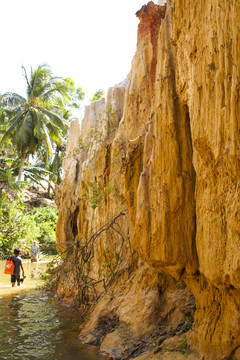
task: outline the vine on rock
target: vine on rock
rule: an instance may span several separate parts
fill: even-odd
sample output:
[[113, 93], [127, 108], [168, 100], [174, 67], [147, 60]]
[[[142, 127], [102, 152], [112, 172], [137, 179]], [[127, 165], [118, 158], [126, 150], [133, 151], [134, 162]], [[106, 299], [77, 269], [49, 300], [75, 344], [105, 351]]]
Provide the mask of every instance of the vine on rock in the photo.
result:
[[[78, 239], [73, 243], [67, 245], [60, 255], [63, 260], [56, 268], [50, 270], [51, 274], [49, 281], [49, 286], [53, 291], [61, 283], [64, 287], [64, 295], [74, 296], [75, 303], [83, 312], [83, 317], [85, 317], [90, 304], [96, 304], [102, 295], [107, 293], [108, 288], [116, 278], [118, 274], [117, 269], [123, 257], [123, 247], [125, 239], [118, 221], [122, 217], [126, 215], [127, 211], [128, 210], [124, 209], [97, 230], [87, 239]], [[105, 261], [103, 267], [104, 272], [102, 278], [98, 279], [95, 279], [89, 275], [90, 272], [91, 262], [94, 257], [94, 248], [101, 234], [109, 230], [113, 231], [121, 237], [121, 245], [117, 254], [113, 255], [110, 254], [109, 250], [106, 250], [103, 254]], [[64, 275], [68, 277], [68, 281], [60, 281]], [[100, 291], [98, 286], [101, 282], [104, 290]], [[72, 286], [73, 284], [77, 284], [77, 286]]]

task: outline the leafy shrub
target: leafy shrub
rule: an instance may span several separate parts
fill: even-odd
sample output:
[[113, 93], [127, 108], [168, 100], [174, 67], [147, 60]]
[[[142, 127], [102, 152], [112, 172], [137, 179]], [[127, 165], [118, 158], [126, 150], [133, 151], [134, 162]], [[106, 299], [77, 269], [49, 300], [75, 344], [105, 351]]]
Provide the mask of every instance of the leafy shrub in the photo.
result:
[[17, 246], [19, 240], [25, 237], [24, 216], [24, 212], [22, 208], [17, 201], [10, 201], [9, 199], [5, 198], [2, 203], [2, 213], [0, 219], [0, 249], [3, 254], [7, 254], [11, 253], [13, 249]]
[[57, 254], [56, 247], [56, 235], [55, 233], [58, 214], [57, 210], [49, 206], [45, 206], [40, 208], [34, 208], [26, 217], [27, 230], [26, 233], [27, 238], [31, 238], [33, 242], [35, 239], [39, 243], [41, 252], [49, 254]]
[[12, 201], [7, 198], [2, 202], [2, 215], [0, 218], [0, 250], [3, 254], [7, 255], [13, 252], [14, 248], [19, 247], [23, 255], [27, 255], [30, 251], [31, 246], [34, 240], [36, 240], [40, 246], [40, 252], [47, 254], [56, 254], [56, 237], [55, 233], [58, 211], [49, 206], [38, 208], [34, 208], [27, 213], [25, 208], [16, 201]]

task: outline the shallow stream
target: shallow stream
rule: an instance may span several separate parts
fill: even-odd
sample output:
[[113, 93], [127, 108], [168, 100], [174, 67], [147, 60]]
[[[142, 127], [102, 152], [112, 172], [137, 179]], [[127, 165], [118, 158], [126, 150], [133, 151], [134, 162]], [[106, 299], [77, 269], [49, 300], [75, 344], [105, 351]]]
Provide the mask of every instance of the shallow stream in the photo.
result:
[[0, 263], [0, 359], [15, 360], [33, 360], [37, 359], [52, 360], [94, 360], [107, 359], [100, 356], [97, 348], [84, 345], [78, 340], [78, 332], [76, 331], [78, 324], [74, 322], [76, 315], [67, 308], [58, 305], [51, 299], [51, 295], [40, 289], [35, 289], [40, 286], [39, 274], [44, 271], [49, 260], [41, 261], [37, 263], [31, 263], [29, 259], [23, 261], [26, 278], [20, 287], [16, 286], [12, 288], [10, 282], [10, 275], [4, 275], [5, 261], [1, 260]]

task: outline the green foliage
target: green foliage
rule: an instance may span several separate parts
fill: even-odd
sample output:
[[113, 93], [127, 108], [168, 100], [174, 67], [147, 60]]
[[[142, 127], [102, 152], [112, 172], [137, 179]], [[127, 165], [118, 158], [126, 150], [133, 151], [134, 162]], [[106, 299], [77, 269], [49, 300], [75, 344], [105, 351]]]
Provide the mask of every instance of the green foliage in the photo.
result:
[[174, 323], [171, 324], [171, 333], [175, 335], [180, 335], [192, 329], [193, 319], [192, 317], [186, 316], [184, 323], [179, 325], [176, 328]]
[[13, 169], [11, 160], [7, 161], [2, 159], [1, 161], [0, 174], [0, 215], [2, 215], [2, 204], [4, 199], [8, 199], [9, 198], [12, 200], [17, 200], [18, 204], [22, 207], [21, 195], [22, 189], [21, 189], [23, 186], [26, 187], [26, 183], [21, 181], [17, 181], [15, 177], [13, 175]]
[[113, 129], [114, 129], [118, 126], [120, 118], [119, 119], [119, 115], [118, 110], [116, 110], [111, 107], [110, 107], [106, 113], [107, 114], [108, 122], [108, 126], [110, 130]]
[[157, 340], [156, 342], [155, 338], [152, 342], [153, 348], [156, 348], [157, 344]]
[[119, 125], [120, 118], [118, 110], [112, 109], [112, 107], [110, 107], [106, 113], [107, 117], [107, 123], [108, 137], [111, 139], [114, 135]]
[[56, 237], [55, 233], [58, 214], [57, 210], [48, 206], [39, 208], [35, 208], [30, 212], [26, 216], [25, 220], [26, 224], [26, 237], [29, 239], [36, 240], [40, 246], [41, 252], [51, 254], [57, 254], [56, 247]]
[[10, 254], [17, 245], [20, 239], [24, 238], [26, 234], [24, 224], [24, 212], [22, 208], [17, 201], [10, 201], [6, 195], [2, 203], [2, 215], [0, 218], [0, 249], [5, 255]]
[[89, 192], [88, 194], [84, 194], [82, 195], [84, 199], [88, 200], [90, 202], [91, 206], [93, 209], [97, 208], [99, 204], [102, 200], [103, 196], [103, 185], [102, 183], [96, 184], [93, 183], [89, 183]]
[[45, 287], [49, 289], [49, 290], [53, 290], [54, 285], [55, 287], [55, 283], [56, 282], [52, 281], [52, 276], [56, 269], [60, 264], [62, 261], [61, 257], [58, 255], [54, 257], [52, 261], [47, 264], [47, 270], [41, 275], [41, 279], [45, 281]]
[[89, 137], [85, 137], [79, 136], [78, 140], [79, 144], [80, 151], [81, 150], [88, 150], [90, 146]]
[[[35, 208], [28, 212], [24, 207], [21, 199], [22, 191], [22, 187], [26, 187], [26, 183], [21, 181], [17, 181], [14, 175], [17, 165], [17, 161], [2, 159], [1, 161], [0, 174], [0, 251], [4, 254], [8, 254], [12, 252], [15, 247], [21, 248], [22, 253], [28, 253], [33, 240], [36, 240], [40, 245], [41, 251], [51, 254], [56, 254], [56, 243], [55, 230], [57, 218], [57, 211], [51, 207], [47, 206], [40, 208]], [[41, 173], [46, 174], [46, 171], [40, 166], [28, 166], [25, 169], [24, 175], [36, 182], [36, 176], [40, 181], [42, 178]]]
[[101, 202], [105, 194], [110, 194], [108, 193], [114, 192], [114, 197], [116, 194], [116, 192], [114, 187], [109, 183], [104, 186], [103, 183], [92, 183], [92, 182], [88, 184], [88, 186], [89, 190], [87, 194], [86, 193], [82, 195], [83, 198], [89, 201], [90, 204], [93, 209], [96, 209]]
[[[26, 82], [26, 98], [25, 98], [11, 91], [0, 96], [0, 144], [5, 146], [0, 147], [0, 156], [16, 159], [16, 153], [21, 161], [18, 166], [19, 178], [21, 177], [23, 167], [29, 166], [28, 160], [31, 153], [38, 156], [38, 162], [44, 162], [49, 166], [48, 168], [53, 174], [47, 174], [50, 181], [60, 184], [62, 171], [61, 165], [62, 157], [64, 156], [66, 140], [69, 126], [69, 119], [72, 115], [72, 109], [79, 109], [84, 98], [85, 94], [80, 86], [77, 86], [71, 78], [64, 79], [53, 75], [49, 66], [45, 64], [39, 66], [35, 71], [32, 67], [29, 75], [24, 67], [22, 67], [23, 76]], [[35, 169], [32, 175], [32, 169], [26, 169], [28, 179], [35, 181], [37, 178]], [[46, 173], [37, 175], [42, 175], [46, 178]], [[40, 176], [37, 183], [41, 180]]]
[[104, 278], [106, 278], [108, 280], [116, 275], [115, 272], [117, 265], [120, 259], [120, 256], [117, 254], [113, 253], [112, 254], [108, 248], [107, 250], [103, 252], [104, 260], [103, 268], [104, 270]]
[[182, 327], [182, 331], [185, 332], [186, 332], [191, 329], [192, 329], [193, 319], [188, 316], [186, 316], [184, 323]]
[[49, 176], [49, 182], [52, 181], [53, 181], [53, 183], [58, 185], [61, 183], [62, 179], [62, 167], [63, 159], [66, 153], [66, 146], [65, 144], [61, 146], [57, 146], [55, 152], [54, 157], [49, 159], [48, 162], [48, 170], [50, 171]]
[[92, 98], [91, 100], [90, 98], [90, 102], [92, 102], [100, 100], [105, 98], [105, 94], [103, 90], [102, 89], [98, 89], [100, 90], [97, 90]]
[[[29, 185], [25, 182], [16, 180], [16, 177], [19, 172], [20, 166], [20, 159], [19, 158], [15, 159], [0, 159], [0, 166], [2, 166], [0, 169], [0, 183], [3, 183], [9, 187], [14, 188], [20, 192], [21, 192], [21, 187], [26, 187]], [[26, 165], [23, 169], [23, 178], [29, 180], [33, 183], [43, 186], [41, 181], [46, 181], [46, 176], [52, 174], [52, 172], [46, 169], [46, 164], [42, 162], [38, 162], [34, 164]], [[11, 182], [8, 175], [8, 180], [5, 174], [3, 173], [7, 174], [7, 171], [11, 173]]]
[[19, 174], [19, 179], [21, 176], [22, 168], [26, 156], [37, 153], [41, 155], [42, 151], [47, 156], [53, 156], [52, 141], [58, 145], [63, 144], [63, 138], [66, 134], [69, 124], [63, 117], [64, 111], [64, 105], [71, 100], [72, 90], [68, 80], [53, 76], [49, 66], [44, 64], [39, 66], [34, 72], [31, 68], [31, 73], [29, 78], [25, 68], [23, 67], [23, 73], [27, 86], [27, 95], [26, 99], [15, 93], [9, 92], [4, 94], [1, 98], [0, 103], [2, 111], [5, 111], [5, 118], [7, 119], [2, 126], [1, 129], [5, 131], [3, 138], [1, 140], [1, 146], [10, 138], [16, 151], [22, 159]]
[[[103, 132], [95, 129], [96, 128], [91, 128], [89, 135], [84, 136], [84, 135], [78, 137], [79, 146], [80, 150], [87, 150], [91, 147], [94, 142], [96, 142], [100, 144], [103, 142]], [[76, 148], [75, 152], [76, 156], [79, 152]]]
[[102, 135], [103, 135], [102, 131], [97, 130], [94, 128], [93, 127], [90, 131], [90, 139], [91, 139], [99, 143], [102, 143], [103, 139], [102, 141]]
[[185, 335], [179, 342], [180, 344], [178, 348], [184, 356], [184, 353], [185, 355], [187, 351], [185, 350], [188, 350], [187, 338]]
[[58, 215], [56, 210], [48, 206], [40, 208], [35, 208], [29, 212], [16, 201], [9, 200], [5, 194], [2, 204], [2, 215], [0, 218], [0, 251], [6, 255], [11, 253], [15, 247], [19, 247], [24, 254], [29, 253], [31, 244], [35, 240], [39, 243], [41, 252], [49, 254], [56, 254], [56, 239], [55, 232], [57, 217]]
[[46, 181], [46, 176], [48, 175], [52, 175], [52, 172], [47, 170], [46, 168], [46, 164], [45, 164], [42, 162], [37, 162], [39, 163], [32, 164], [24, 167], [23, 172], [24, 179], [25, 178], [29, 180], [33, 183], [37, 184], [43, 187], [42, 182], [42, 181]]
[[69, 99], [66, 100], [68, 101], [62, 101], [58, 100], [58, 104], [62, 110], [63, 108], [64, 110], [64, 118], [67, 119], [72, 115], [71, 110], [72, 108], [76, 109], [80, 109], [82, 102], [83, 101], [85, 96], [85, 92], [83, 90], [80, 86], [76, 86], [74, 81], [70, 78], [66, 78], [65, 81], [66, 85], [68, 89]]

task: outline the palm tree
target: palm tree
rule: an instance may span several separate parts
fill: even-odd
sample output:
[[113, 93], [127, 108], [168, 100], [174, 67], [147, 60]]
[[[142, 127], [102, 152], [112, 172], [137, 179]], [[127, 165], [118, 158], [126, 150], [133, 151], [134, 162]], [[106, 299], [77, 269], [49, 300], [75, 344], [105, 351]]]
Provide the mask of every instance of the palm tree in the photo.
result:
[[71, 99], [71, 91], [66, 80], [58, 77], [54, 77], [48, 65], [44, 64], [38, 67], [34, 72], [31, 68], [31, 75], [28, 79], [26, 69], [22, 67], [23, 73], [27, 86], [25, 98], [15, 93], [9, 92], [4, 94], [1, 98], [0, 105], [7, 115], [8, 120], [5, 126], [5, 132], [0, 144], [5, 143], [7, 139], [11, 138], [16, 147], [21, 160], [18, 179], [21, 179], [24, 163], [27, 156], [43, 150], [47, 157], [53, 155], [52, 146], [52, 141], [58, 145], [62, 143], [63, 139], [62, 135], [66, 133], [68, 123], [63, 117], [63, 107], [58, 104], [64, 104]]
[[5, 159], [1, 159], [0, 170], [0, 216], [2, 216], [2, 205], [3, 201], [6, 196], [9, 196], [13, 198], [16, 198], [19, 204], [22, 205], [21, 197], [20, 195], [22, 191], [22, 187], [26, 185], [25, 183], [21, 181], [17, 181], [13, 175], [11, 167], [11, 162], [5, 161]]
[[52, 187], [52, 183], [55, 184], [59, 185], [61, 183], [63, 174], [62, 171], [62, 165], [63, 159], [66, 153], [66, 144], [62, 144], [62, 147], [61, 145], [57, 145], [54, 153], [54, 156], [49, 160], [47, 170], [48, 168], [49, 173], [48, 184], [48, 188], [47, 193], [48, 191], [48, 197], [50, 197], [50, 192], [52, 189], [53, 193], [55, 191], [53, 185]]

